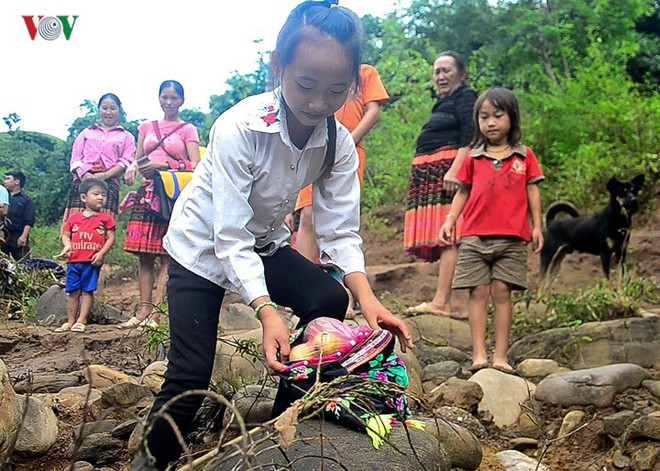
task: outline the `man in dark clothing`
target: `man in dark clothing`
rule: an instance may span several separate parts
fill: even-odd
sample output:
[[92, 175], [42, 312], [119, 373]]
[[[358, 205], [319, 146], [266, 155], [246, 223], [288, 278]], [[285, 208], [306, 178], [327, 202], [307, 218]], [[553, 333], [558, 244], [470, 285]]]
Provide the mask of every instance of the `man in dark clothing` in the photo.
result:
[[33, 201], [26, 195], [21, 192], [26, 182], [26, 176], [20, 172], [8, 172], [5, 177], [4, 184], [10, 195], [9, 212], [7, 218], [9, 222], [7, 229], [9, 233], [9, 239], [6, 244], [1, 247], [2, 251], [9, 254], [16, 260], [20, 260], [28, 257], [30, 252], [29, 241], [29, 233], [35, 222], [35, 207]]

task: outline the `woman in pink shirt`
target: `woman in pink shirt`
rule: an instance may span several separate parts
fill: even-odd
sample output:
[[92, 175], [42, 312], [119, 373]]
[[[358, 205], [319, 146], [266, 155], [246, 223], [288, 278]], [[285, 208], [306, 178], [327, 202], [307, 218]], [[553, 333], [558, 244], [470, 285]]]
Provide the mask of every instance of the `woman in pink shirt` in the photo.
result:
[[[121, 206], [122, 210], [132, 207], [124, 245], [125, 250], [139, 256], [139, 269], [138, 274], [141, 306], [135, 316], [118, 327], [123, 328], [156, 324], [160, 315], [156, 312], [152, 313], [152, 305], [163, 302], [169, 262], [169, 258], [162, 244], [163, 238], [168, 229], [169, 221], [164, 221], [154, 206], [153, 195], [153, 172], [161, 170], [192, 170], [200, 160], [198, 132], [195, 126], [180, 119], [178, 110], [184, 102], [184, 89], [178, 81], [169, 80], [162, 83], [159, 90], [159, 101], [165, 115], [162, 120], [144, 122], [138, 128], [137, 150], [134, 161], [127, 170], [125, 178], [130, 185], [140, 175], [144, 176], [138, 191], [129, 193]], [[157, 257], [160, 257], [160, 269], [157, 277], [155, 296], [151, 297], [155, 274], [154, 264]]]
[[123, 114], [122, 103], [114, 93], [106, 93], [99, 99], [98, 108], [100, 123], [96, 123], [82, 131], [75, 139], [71, 153], [70, 170], [73, 176], [73, 181], [64, 215], [64, 221], [73, 213], [83, 211], [84, 207], [79, 196], [79, 182], [92, 178], [100, 179], [106, 182], [108, 186], [108, 201], [106, 207], [101, 211], [111, 213], [115, 219], [118, 211], [120, 179], [128, 166], [132, 163], [136, 148], [134, 136], [117, 123]]

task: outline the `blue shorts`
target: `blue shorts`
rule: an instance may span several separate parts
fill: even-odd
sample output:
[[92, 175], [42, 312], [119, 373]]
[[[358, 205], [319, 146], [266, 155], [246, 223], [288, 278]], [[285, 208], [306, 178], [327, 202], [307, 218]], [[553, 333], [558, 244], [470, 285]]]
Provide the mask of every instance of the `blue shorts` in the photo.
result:
[[96, 267], [91, 264], [91, 262], [74, 262], [67, 264], [66, 277], [66, 286], [65, 291], [69, 293], [81, 290], [84, 292], [94, 292], [97, 288], [97, 284], [100, 272], [100, 267]]

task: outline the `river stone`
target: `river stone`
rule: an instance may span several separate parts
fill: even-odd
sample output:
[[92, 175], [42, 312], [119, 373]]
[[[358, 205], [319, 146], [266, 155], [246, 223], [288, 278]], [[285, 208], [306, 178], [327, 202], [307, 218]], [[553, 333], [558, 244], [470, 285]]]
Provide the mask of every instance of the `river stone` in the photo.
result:
[[[581, 369], [621, 363], [632, 363], [647, 368], [660, 367], [660, 350], [657, 339], [660, 338], [660, 317], [649, 318], [630, 318], [601, 322], [586, 323], [576, 328], [563, 328], [551, 329], [524, 337], [513, 344], [509, 351], [509, 356], [517, 364], [527, 358], [549, 358], [575, 369]], [[590, 338], [590, 341], [581, 341], [582, 338]]]
[[462, 350], [467, 350], [471, 349], [472, 343], [470, 329], [468, 323], [452, 319], [448, 317], [429, 314], [424, 314], [418, 316], [407, 318], [406, 323], [408, 326], [414, 342], [422, 342], [436, 346], [452, 346]]
[[423, 420], [426, 424], [426, 431], [436, 437], [441, 445], [445, 450], [453, 468], [460, 468], [467, 471], [473, 471], [478, 469], [483, 457], [481, 445], [477, 437], [465, 428], [453, 423], [440, 419], [427, 418]]
[[501, 372], [490, 367], [476, 372], [468, 381], [478, 383], [484, 393], [478, 407], [480, 412], [490, 411], [493, 416], [493, 422], [500, 427], [507, 427], [516, 423], [522, 411], [520, 405], [530, 397], [534, 397], [536, 386], [522, 378]]
[[25, 396], [19, 395], [18, 397], [20, 412], [22, 419], [15, 447], [16, 451], [31, 456], [40, 455], [46, 452], [56, 442], [58, 433], [58, 421], [51, 408], [47, 406], [41, 401], [31, 396]]
[[539, 383], [536, 390], [536, 399], [553, 404], [558, 404], [566, 407], [574, 405], [593, 405], [597, 407], [607, 407], [612, 404], [615, 394], [629, 388], [638, 388], [643, 380], [649, 378], [649, 373], [643, 368], [637, 365], [624, 363], [568, 372], [551, 374]]
[[[296, 437], [291, 446], [285, 450], [275, 446], [277, 442], [269, 440], [256, 446], [255, 457], [252, 462], [236, 466], [238, 459], [228, 460], [223, 456], [214, 459], [204, 467], [204, 471], [219, 471], [261, 469], [270, 470], [281, 469], [289, 463], [296, 461], [291, 469], [301, 470], [350, 471], [380, 471], [384, 469], [391, 471], [448, 471], [452, 468], [449, 459], [437, 439], [427, 432], [415, 429], [405, 429], [401, 424], [395, 424], [389, 439], [397, 449], [385, 442], [379, 450], [374, 449], [371, 439], [366, 433], [353, 430], [331, 422], [323, 422], [308, 420], [297, 426]], [[237, 450], [233, 447], [226, 454]]]
[[515, 450], [506, 450], [500, 452], [495, 455], [506, 471], [551, 471], [547, 466], [540, 464], [535, 460], [520, 452]]
[[606, 433], [614, 437], [618, 437], [622, 435], [626, 429], [635, 419], [635, 413], [632, 411], [624, 410], [603, 418], [603, 428]]

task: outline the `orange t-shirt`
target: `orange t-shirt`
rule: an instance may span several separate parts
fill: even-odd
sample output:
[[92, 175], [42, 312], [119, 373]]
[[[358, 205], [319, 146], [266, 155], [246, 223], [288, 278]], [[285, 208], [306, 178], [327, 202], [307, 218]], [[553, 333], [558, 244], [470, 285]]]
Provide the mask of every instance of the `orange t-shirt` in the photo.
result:
[[[371, 102], [378, 102], [379, 104], [387, 101], [389, 97], [376, 69], [372, 66], [367, 64], [361, 64], [360, 71], [361, 85], [356, 92], [350, 93], [345, 103], [335, 114], [336, 119], [351, 132], [358, 126], [364, 115], [364, 109], [365, 105]], [[299, 194], [295, 209], [298, 210], [303, 207], [311, 205], [312, 197], [312, 184], [301, 190]], [[362, 140], [356, 144], [359, 159], [358, 176], [362, 185], [366, 157]]]

